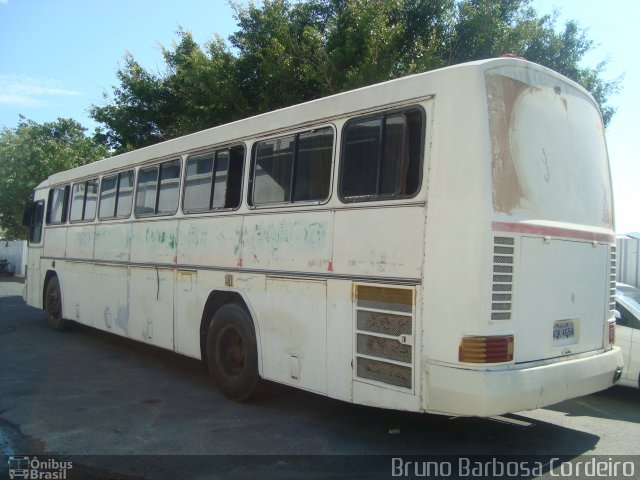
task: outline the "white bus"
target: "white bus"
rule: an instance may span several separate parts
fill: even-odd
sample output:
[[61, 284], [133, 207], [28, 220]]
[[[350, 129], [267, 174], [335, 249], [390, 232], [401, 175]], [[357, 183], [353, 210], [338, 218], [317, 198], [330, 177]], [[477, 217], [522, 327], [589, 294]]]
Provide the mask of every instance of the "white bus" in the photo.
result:
[[55, 174], [39, 185], [25, 215], [30, 227], [26, 301], [45, 310], [57, 330], [74, 321], [203, 360], [221, 391], [238, 401], [251, 398], [264, 381], [278, 382], [353, 403], [419, 412], [486, 416], [536, 408], [607, 388], [619, 379], [623, 360], [614, 342], [615, 243], [611, 186], [604, 131], [597, 104], [582, 87], [552, 71], [521, 59], [503, 58], [470, 63], [390, 81], [249, 118]]

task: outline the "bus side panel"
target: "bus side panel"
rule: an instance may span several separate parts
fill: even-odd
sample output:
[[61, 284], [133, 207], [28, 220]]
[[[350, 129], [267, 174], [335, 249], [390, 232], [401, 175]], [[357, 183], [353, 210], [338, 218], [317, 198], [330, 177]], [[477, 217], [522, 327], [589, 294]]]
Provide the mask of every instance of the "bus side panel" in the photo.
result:
[[179, 240], [177, 247], [177, 263], [181, 265], [214, 265], [218, 267], [234, 268], [238, 266], [241, 256], [241, 239], [243, 218], [239, 215], [222, 217], [208, 217], [195, 219], [189, 218], [179, 220], [178, 236]]
[[361, 275], [410, 279], [421, 279], [424, 247], [425, 209], [421, 206], [394, 208], [359, 208], [337, 211], [335, 215], [335, 231], [333, 261], [333, 269], [337, 274]]
[[319, 393], [326, 393], [327, 374], [326, 376], [327, 335], [326, 302], [326, 282], [297, 279], [267, 278], [265, 303], [261, 311], [265, 356], [268, 360], [264, 369], [264, 375], [269, 379]]
[[136, 263], [167, 264], [176, 264], [177, 238], [177, 234], [178, 226], [176, 220], [168, 220], [166, 221], [158, 221], [136, 222], [132, 224], [131, 235], [131, 262]]
[[[94, 325], [93, 317], [94, 313], [93, 305], [96, 288], [94, 281], [94, 268], [93, 264], [87, 263], [78, 263], [68, 261], [64, 263], [64, 273], [59, 277], [61, 284], [63, 299], [63, 314], [64, 318], [74, 320], [87, 325]], [[60, 262], [59, 268], [63, 267]]]
[[103, 224], [96, 226], [94, 258], [97, 260], [124, 262], [128, 262], [130, 254], [130, 244], [131, 240], [130, 236], [131, 224], [119, 223]]
[[94, 265], [94, 276], [96, 288], [93, 291], [93, 325], [97, 328], [115, 333], [124, 336], [129, 336], [129, 310], [130, 306], [128, 296], [128, 267]]
[[128, 333], [130, 338], [173, 350], [173, 329], [174, 269], [169, 269], [146, 267], [133, 267], [129, 268], [129, 296], [130, 314], [129, 329]]
[[95, 235], [95, 226], [91, 224], [86, 225], [68, 226], [67, 243], [67, 257], [73, 259], [85, 259], [92, 260], [94, 255]]
[[[201, 358], [200, 343], [200, 324], [205, 304], [209, 294], [207, 293], [205, 298], [200, 300], [198, 297], [198, 287], [202, 280], [202, 272], [191, 271], [177, 270], [176, 275], [174, 313], [174, 348], [176, 352], [196, 358]], [[220, 277], [223, 275], [219, 272], [206, 272]]]
[[248, 268], [306, 272], [324, 273], [331, 271], [332, 221], [332, 212], [295, 212], [248, 216], [244, 219], [242, 256], [243, 265]]
[[28, 250], [28, 256], [26, 265], [27, 269], [26, 288], [26, 303], [31, 306], [38, 308], [44, 308], [43, 299], [43, 284], [44, 274], [41, 273], [41, 260], [42, 248], [36, 247], [30, 247]]
[[353, 351], [353, 302], [352, 298], [353, 288], [353, 282], [340, 280], [329, 280], [327, 284], [327, 341], [328, 349], [327, 360], [327, 393], [330, 397], [346, 401], [352, 401], [352, 381], [353, 375], [352, 371]]
[[44, 250], [43, 255], [46, 257], [61, 258], [65, 258], [66, 248], [67, 228], [63, 227], [57, 227], [59, 228], [51, 227], [46, 227], [45, 232], [46, 240], [44, 244]]

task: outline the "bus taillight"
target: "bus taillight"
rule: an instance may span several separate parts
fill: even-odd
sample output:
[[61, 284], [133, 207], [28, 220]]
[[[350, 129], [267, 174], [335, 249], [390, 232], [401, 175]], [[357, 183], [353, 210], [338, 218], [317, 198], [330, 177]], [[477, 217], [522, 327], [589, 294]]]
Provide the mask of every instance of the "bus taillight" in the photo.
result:
[[467, 336], [462, 338], [459, 348], [459, 361], [467, 363], [493, 363], [508, 362], [513, 360], [514, 342], [514, 335], [506, 335], [504, 336]]

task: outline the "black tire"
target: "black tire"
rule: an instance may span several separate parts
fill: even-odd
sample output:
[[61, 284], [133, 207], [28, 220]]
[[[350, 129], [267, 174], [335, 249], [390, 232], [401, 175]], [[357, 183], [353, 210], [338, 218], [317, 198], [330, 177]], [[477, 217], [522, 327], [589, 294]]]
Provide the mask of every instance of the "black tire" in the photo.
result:
[[212, 319], [208, 330], [206, 348], [207, 365], [211, 377], [224, 395], [236, 401], [243, 402], [254, 398], [259, 395], [263, 384], [258, 371], [258, 357], [255, 331], [251, 319], [245, 310], [237, 304], [226, 304], [217, 310]]
[[56, 331], [63, 331], [68, 327], [68, 323], [62, 316], [62, 300], [58, 277], [52, 277], [49, 281], [46, 288], [44, 302], [45, 306], [45, 310], [47, 314], [49, 326]]

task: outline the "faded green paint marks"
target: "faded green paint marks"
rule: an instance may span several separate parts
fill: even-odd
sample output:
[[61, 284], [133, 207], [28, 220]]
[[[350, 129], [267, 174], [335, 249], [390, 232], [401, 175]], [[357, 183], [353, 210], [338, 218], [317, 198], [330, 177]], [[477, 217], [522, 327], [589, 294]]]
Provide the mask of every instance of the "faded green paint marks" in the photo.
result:
[[177, 243], [177, 238], [175, 233], [171, 232], [167, 233], [166, 231], [162, 230], [155, 229], [151, 227], [147, 227], [145, 237], [145, 241], [147, 245], [152, 246], [162, 246], [167, 247], [172, 250], [176, 249]]
[[297, 250], [316, 250], [323, 246], [326, 238], [327, 224], [317, 222], [308, 224], [296, 221], [290, 222], [286, 220], [282, 220], [278, 223], [271, 224], [259, 223], [254, 226], [254, 243], [260, 246], [260, 249], [268, 249], [275, 252], [282, 248], [294, 248]]

